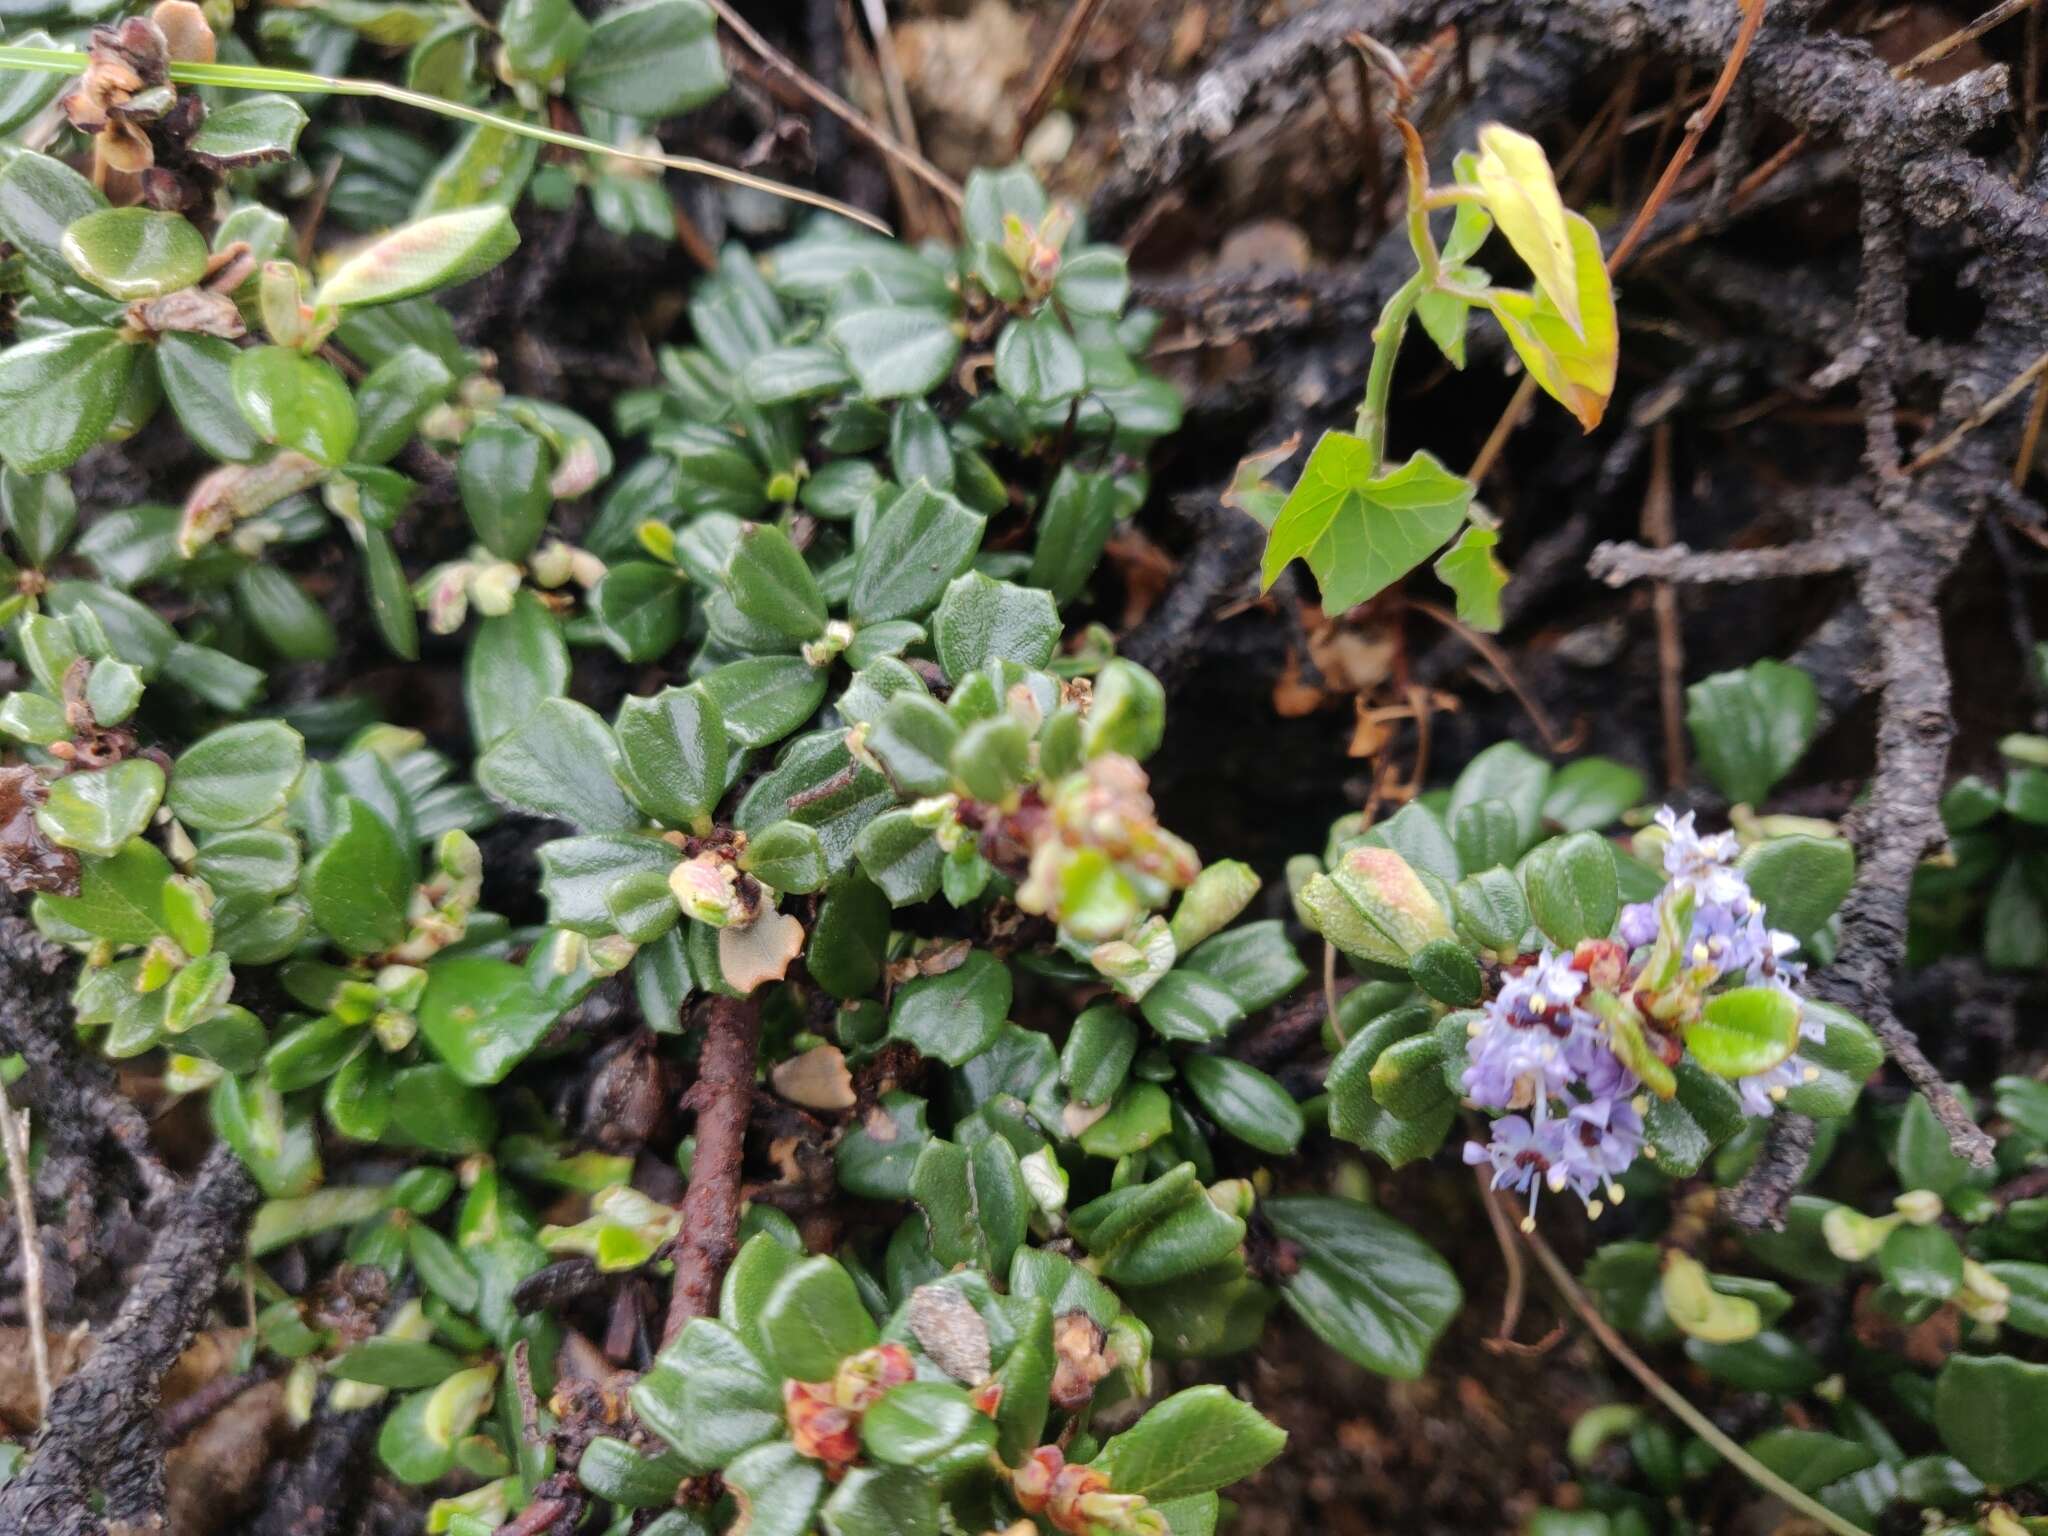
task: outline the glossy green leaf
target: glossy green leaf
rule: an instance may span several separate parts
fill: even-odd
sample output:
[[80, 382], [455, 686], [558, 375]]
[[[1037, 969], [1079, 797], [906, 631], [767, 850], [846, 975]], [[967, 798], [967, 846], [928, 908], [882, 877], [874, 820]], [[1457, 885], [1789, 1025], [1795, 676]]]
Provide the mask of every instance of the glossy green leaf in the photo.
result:
[[833, 1258], [822, 1256], [802, 1261], [779, 1280], [763, 1305], [759, 1325], [772, 1369], [788, 1380], [828, 1381], [844, 1357], [876, 1344], [878, 1332], [846, 1270]]
[[1144, 1080], [1127, 1082], [1106, 1111], [1078, 1137], [1083, 1150], [1092, 1156], [1115, 1159], [1139, 1152], [1168, 1138], [1172, 1128], [1172, 1102], [1161, 1086]]
[[1194, 1055], [1182, 1065], [1182, 1078], [1207, 1115], [1230, 1135], [1271, 1156], [1288, 1156], [1296, 1149], [1306, 1124], [1293, 1097], [1272, 1077], [1247, 1064], [1223, 1055]]
[[383, 819], [364, 802], [353, 797], [343, 797], [333, 837], [306, 862], [302, 889], [317, 924], [343, 948], [357, 955], [373, 954], [394, 946], [406, 931], [406, 915], [416, 873], [410, 857]]
[[118, 849], [112, 856], [83, 862], [78, 895], [38, 894], [33, 901], [37, 916], [49, 915], [71, 929], [122, 944], [140, 945], [167, 931], [168, 919], [164, 902], [165, 887], [173, 873], [169, 862], [155, 846], [137, 839]]
[[896, 991], [890, 1007], [889, 1037], [908, 1043], [924, 1055], [957, 1067], [990, 1046], [1008, 1013], [1014, 986], [1008, 968], [992, 954], [976, 949], [951, 971], [910, 981]]
[[1458, 619], [1475, 629], [1491, 634], [1501, 628], [1500, 596], [1509, 574], [1493, 553], [1499, 538], [1491, 529], [1469, 525], [1456, 544], [1435, 561], [1434, 572], [1455, 593]]
[[621, 756], [612, 732], [590, 708], [567, 698], [542, 699], [521, 724], [499, 737], [476, 762], [476, 784], [500, 802], [538, 816], [567, 822], [586, 832], [630, 831], [642, 820], [620, 787]]
[[[0, 351], [0, 458], [21, 474], [35, 474], [67, 467], [106, 434], [123, 402], [139, 352], [112, 329], [89, 327], [51, 332]], [[14, 164], [45, 158], [37, 155], [17, 155]]]
[[904, 490], [877, 518], [860, 550], [848, 601], [848, 612], [858, 625], [899, 618], [917, 618], [931, 610], [954, 577], [964, 571], [981, 543], [984, 521], [951, 496], [919, 483]]
[[1010, 321], [998, 337], [994, 353], [994, 372], [997, 386], [1010, 397], [1032, 407], [1058, 406], [1078, 395], [1086, 387], [1086, 372], [1081, 350], [1050, 307], [1030, 317]]
[[479, 752], [524, 721], [543, 699], [565, 694], [571, 669], [567, 649], [559, 622], [532, 592], [522, 592], [507, 615], [485, 618], [478, 627], [464, 660], [464, 694], [473, 739]]
[[1767, 839], [1744, 850], [1737, 867], [1748, 881], [1752, 895], [1763, 904], [1768, 924], [1803, 939], [1817, 933], [1834, 914], [1848, 894], [1855, 875], [1855, 855], [1846, 840], [1798, 835]]
[[232, 1147], [266, 1196], [282, 1198], [306, 1194], [320, 1182], [321, 1170], [314, 1119], [305, 1104], [288, 1101], [265, 1081], [226, 1077], [215, 1087], [209, 1102], [213, 1126], [217, 1134]]
[[1532, 917], [1544, 934], [1560, 948], [1569, 948], [1585, 938], [1605, 938], [1613, 927], [1620, 908], [1617, 866], [1612, 844], [1596, 832], [1579, 832], [1532, 851], [1521, 872]]
[[1687, 720], [1697, 754], [1706, 773], [1732, 802], [1758, 805], [1800, 758], [1816, 729], [1818, 702], [1813, 680], [1797, 668], [1766, 659], [1741, 670], [1715, 674], [1687, 688]]
[[925, 1141], [908, 1180], [909, 1196], [924, 1213], [933, 1258], [945, 1267], [966, 1264], [999, 1273], [1006, 1272], [1012, 1256], [1026, 1236], [1032, 1205], [1015, 1147], [999, 1136], [986, 1136], [969, 1147], [936, 1138]]
[[[915, 1466], [893, 1467], [856, 1467], [848, 1473], [826, 1502], [818, 1516], [828, 1536], [938, 1536], [941, 1526], [939, 1486]], [[892, 1443], [900, 1443], [891, 1432]]]
[[60, 245], [64, 256], [76, 274], [116, 299], [130, 302], [150, 299], [191, 287], [204, 275], [209, 252], [200, 232], [184, 215], [136, 207], [102, 209], [75, 221], [65, 231]]
[[853, 849], [862, 873], [898, 908], [928, 900], [939, 890], [944, 856], [930, 830], [920, 824], [911, 810], [887, 811], [867, 822], [856, 836]]
[[747, 1536], [806, 1536], [811, 1531], [828, 1484], [820, 1464], [800, 1455], [790, 1444], [779, 1442], [756, 1446], [723, 1469], [724, 1483], [745, 1501]]
[[566, 93], [579, 104], [646, 120], [682, 113], [716, 98], [726, 89], [727, 80], [712, 13], [700, 0], [656, 0], [603, 13], [594, 23], [580, 58], [569, 74]]
[[521, 967], [480, 955], [449, 955], [437, 959], [427, 966], [427, 983], [416, 1009], [421, 1033], [431, 1050], [464, 1084], [485, 1085], [498, 1082], [543, 1039], [560, 1011], [536, 991]]
[[990, 663], [999, 661], [1033, 669], [1045, 668], [1055, 652], [1062, 628], [1051, 593], [996, 580], [975, 571], [957, 578], [947, 586], [932, 619], [932, 636], [937, 656], [948, 677], [957, 680]]
[[1281, 1289], [1287, 1304], [1326, 1344], [1370, 1370], [1399, 1379], [1416, 1379], [1424, 1372], [1433, 1346], [1463, 1302], [1457, 1277], [1432, 1248], [1403, 1225], [1373, 1208], [1334, 1198], [1301, 1196], [1263, 1202], [1262, 1209], [1277, 1233], [1303, 1249], [1302, 1267]]
[[611, 567], [588, 598], [588, 612], [605, 640], [623, 660], [638, 663], [658, 660], [682, 640], [688, 619], [683, 585], [674, 571], [650, 561], [628, 561]]
[[105, 197], [92, 183], [55, 155], [29, 153], [12, 155], [0, 173], [0, 236], [20, 251], [38, 269], [61, 282], [69, 283], [74, 275], [62, 249], [62, 235], [73, 223], [109, 206]]
[[827, 693], [826, 673], [795, 656], [761, 656], [727, 664], [704, 675], [696, 684], [720, 711], [730, 740], [745, 748], [763, 747], [786, 737], [810, 719]]
[[886, 305], [849, 311], [835, 318], [828, 331], [830, 338], [845, 356], [864, 398], [878, 400], [923, 397], [946, 380], [962, 344], [949, 315], [942, 310], [914, 305]]
[[781, 1434], [784, 1428], [780, 1385], [729, 1326], [709, 1319], [695, 1319], [667, 1346], [632, 1389], [629, 1397], [637, 1416], [697, 1472], [717, 1471], [743, 1452]]
[[548, 481], [553, 468], [549, 449], [539, 436], [504, 416], [492, 416], [474, 426], [464, 438], [457, 465], [457, 478], [465, 509], [480, 541], [490, 552], [508, 561], [523, 561], [539, 542], [553, 501]]
[[1640, 772], [1607, 758], [1588, 757], [1574, 760], [1551, 775], [1541, 806], [1541, 819], [1567, 833], [1608, 828], [1629, 808], [1641, 802], [1646, 784]]
[[963, 1444], [994, 1447], [995, 1423], [978, 1410], [964, 1388], [949, 1382], [917, 1381], [893, 1388], [872, 1405], [861, 1418], [862, 1446], [873, 1459], [891, 1465], [913, 1468], [937, 1461]]
[[1797, 999], [1780, 988], [1751, 986], [1720, 993], [1709, 999], [1699, 1018], [1684, 1028], [1686, 1048], [1710, 1071], [1726, 1078], [1742, 1077], [1769, 1070], [1790, 1056], [1798, 1044], [1800, 1005]]
[[1114, 1491], [1140, 1495], [1149, 1501], [1160, 1502], [1213, 1492], [1251, 1475], [1282, 1452], [1287, 1435], [1249, 1404], [1217, 1385], [1186, 1388], [1152, 1407], [1134, 1427], [1110, 1439], [1092, 1465], [1107, 1476]]
[[746, 524], [742, 528], [725, 573], [726, 587], [739, 611], [750, 620], [792, 640], [811, 640], [823, 633], [828, 616], [825, 600], [806, 562], [779, 527], [769, 524]]
[[1952, 1355], [1937, 1379], [1934, 1402], [1934, 1422], [1944, 1444], [1978, 1477], [1993, 1488], [2011, 1487], [2048, 1473], [2048, 1366], [2023, 1362], [2007, 1355], [1980, 1356]]
[[204, 166], [215, 171], [230, 171], [290, 159], [296, 151], [299, 137], [308, 120], [305, 110], [288, 95], [264, 94], [236, 97], [210, 109], [188, 148], [190, 154]]
[[190, 830], [224, 832], [253, 825], [280, 812], [304, 765], [304, 745], [297, 732], [277, 721], [251, 721], [218, 729], [188, 747], [175, 761], [167, 798], [169, 808]]
[[36, 826], [53, 842], [103, 859], [112, 856], [146, 828], [164, 794], [165, 776], [155, 762], [138, 756], [101, 769], [68, 774], [49, 785], [43, 805], [35, 813]]
[[278, 345], [241, 351], [230, 368], [230, 383], [237, 403], [250, 427], [261, 440], [302, 453], [324, 466], [338, 466], [349, 457], [359, 430], [352, 395], [339, 373], [326, 362]]

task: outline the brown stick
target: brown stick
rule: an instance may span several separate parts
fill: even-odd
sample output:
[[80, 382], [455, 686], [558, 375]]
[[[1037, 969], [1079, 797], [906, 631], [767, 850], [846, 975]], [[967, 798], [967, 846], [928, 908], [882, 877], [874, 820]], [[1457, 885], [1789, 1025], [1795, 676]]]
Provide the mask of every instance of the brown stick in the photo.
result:
[[2003, 0], [1969, 23], [1894, 68], [1893, 77], [1900, 80], [1908, 78], [1922, 69], [1949, 57], [1960, 48], [2016, 15], [2033, 8], [2036, 0]]
[[855, 134], [931, 186], [956, 208], [961, 207], [964, 195], [958, 185], [916, 151], [881, 130], [844, 99], [817, 81], [772, 45], [724, 0], [710, 0], [710, 5], [727, 27], [768, 65], [827, 110], [844, 121]]
[[1100, 6], [1100, 0], [1072, 0], [1051, 48], [1033, 81], [1030, 93], [1020, 114], [1011, 146], [1013, 156], [1020, 152], [1025, 141], [1046, 110], [1069, 69]]
[[0, 1085], [0, 1151], [4, 1151], [16, 1218], [24, 1285], [24, 1305], [38, 1405], [38, 1425], [48, 1417], [52, 1389], [43, 1288], [42, 1252], [31, 1187], [29, 1113], [25, 1110], [17, 1115], [7, 1097], [4, 1085]]
[[717, 996], [708, 1005], [698, 1078], [687, 1097], [696, 1114], [696, 1145], [683, 1206], [683, 1227], [671, 1251], [676, 1270], [663, 1335], [664, 1346], [673, 1340], [691, 1319], [712, 1315], [722, 1277], [737, 1248], [741, 1166], [757, 1068], [760, 1016], [756, 1001]]
[[1995, 418], [2048, 370], [2048, 352], [2044, 352], [2004, 386], [1967, 419], [1934, 444], [1916, 455], [1905, 467], [1905, 474], [1915, 474], [1947, 456], [1969, 435]]
[[[1675, 587], [1669, 581], [1659, 580], [1652, 585], [1653, 613], [1658, 637], [1660, 710], [1663, 730], [1667, 787], [1675, 790], [1685, 788], [1689, 779], [1684, 709], [1684, 647]], [[1669, 419], [1658, 422], [1653, 432], [1651, 473], [1641, 512], [1641, 532], [1646, 542], [1655, 548], [1668, 548], [1676, 541], [1671, 476], [1671, 435]]]

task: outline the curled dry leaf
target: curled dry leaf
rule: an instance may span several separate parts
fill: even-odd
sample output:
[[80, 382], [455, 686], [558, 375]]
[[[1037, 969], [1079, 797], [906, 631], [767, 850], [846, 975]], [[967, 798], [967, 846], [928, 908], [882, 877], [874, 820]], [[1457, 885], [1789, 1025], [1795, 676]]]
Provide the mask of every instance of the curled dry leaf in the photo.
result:
[[772, 911], [745, 928], [727, 927], [719, 930], [719, 962], [727, 983], [744, 994], [767, 982], [782, 980], [805, 943], [802, 923], [787, 914]]
[[79, 889], [80, 864], [76, 852], [53, 844], [40, 829], [34, 813], [46, 797], [47, 787], [33, 766], [0, 767], [0, 882], [16, 893], [39, 891], [75, 896]]
[[797, 1056], [776, 1064], [771, 1070], [770, 1079], [775, 1092], [783, 1098], [804, 1108], [823, 1111], [840, 1111], [851, 1109], [856, 1102], [852, 1079], [841, 1050], [835, 1045], [822, 1044]]
[[914, 1289], [909, 1302], [909, 1327], [918, 1344], [948, 1375], [971, 1387], [988, 1379], [991, 1369], [991, 1343], [987, 1324], [972, 1303], [954, 1286], [927, 1284]]

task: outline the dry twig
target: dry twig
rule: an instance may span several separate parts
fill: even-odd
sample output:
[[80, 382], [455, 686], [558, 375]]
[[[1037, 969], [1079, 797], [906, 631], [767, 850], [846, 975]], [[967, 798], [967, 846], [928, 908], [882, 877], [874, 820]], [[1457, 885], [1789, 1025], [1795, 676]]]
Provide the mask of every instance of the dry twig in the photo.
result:
[[705, 1032], [696, 1082], [688, 1093], [696, 1112], [696, 1143], [683, 1207], [683, 1227], [671, 1250], [676, 1269], [663, 1334], [664, 1345], [673, 1340], [691, 1319], [714, 1314], [719, 1285], [737, 1247], [741, 1165], [756, 1076], [760, 1030], [760, 1007], [753, 1000], [715, 997], [705, 1011]]
[[0, 1083], [0, 1149], [7, 1158], [9, 1183], [16, 1217], [22, 1266], [25, 1316], [38, 1401], [39, 1422], [48, 1418], [52, 1390], [44, 1299], [42, 1253], [30, 1179], [30, 1147], [29, 1114], [26, 1110], [17, 1113], [8, 1098], [4, 1083]]
[[858, 136], [932, 188], [956, 208], [963, 204], [962, 188], [915, 149], [884, 132], [848, 102], [809, 75], [777, 49], [739, 14], [728, 0], [708, 0], [723, 23], [762, 61], [843, 122]]

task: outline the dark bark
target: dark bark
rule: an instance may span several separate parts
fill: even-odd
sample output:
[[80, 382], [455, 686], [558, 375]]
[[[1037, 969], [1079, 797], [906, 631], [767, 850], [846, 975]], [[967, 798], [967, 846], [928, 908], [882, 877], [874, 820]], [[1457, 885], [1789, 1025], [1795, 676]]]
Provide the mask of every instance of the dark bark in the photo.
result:
[[[208, 1156], [187, 1192], [169, 1211], [147, 1259], [86, 1365], [64, 1382], [53, 1395], [49, 1416], [22, 1470], [0, 1489], [0, 1530], [32, 1531], [41, 1536], [97, 1536], [111, 1530], [149, 1530], [161, 1525], [164, 1497], [163, 1451], [156, 1418], [160, 1384], [204, 1318], [228, 1264], [241, 1249], [244, 1222], [256, 1199], [256, 1187], [230, 1148], [220, 1145]], [[91, 1505], [94, 1498], [105, 1500], [100, 1514]]]
[[740, 1207], [740, 1173], [754, 1090], [760, 1033], [760, 1008], [755, 1000], [715, 997], [707, 1007], [697, 1081], [686, 1095], [686, 1105], [696, 1112], [696, 1139], [689, 1181], [682, 1208], [683, 1226], [671, 1250], [675, 1268], [662, 1343], [673, 1341], [691, 1319], [715, 1314], [719, 1286], [736, 1250]]

